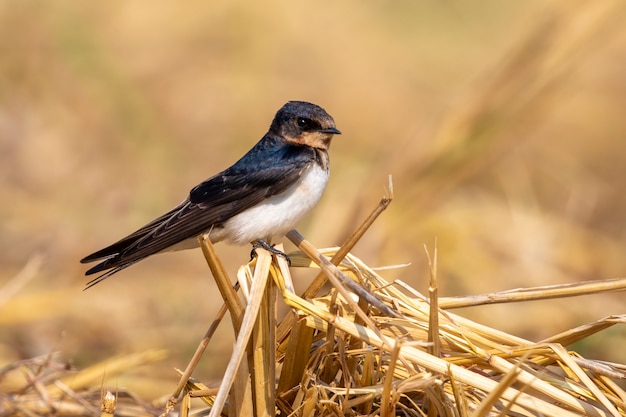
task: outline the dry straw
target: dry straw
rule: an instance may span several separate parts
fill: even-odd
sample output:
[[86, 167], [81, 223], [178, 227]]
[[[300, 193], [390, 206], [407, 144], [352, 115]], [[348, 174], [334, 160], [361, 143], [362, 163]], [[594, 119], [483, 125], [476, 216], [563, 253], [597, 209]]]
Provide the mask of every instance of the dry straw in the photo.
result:
[[[611, 317], [535, 343], [471, 321], [440, 308], [583, 295], [626, 288], [625, 279], [565, 286], [524, 289], [483, 296], [437, 300], [436, 253], [431, 262], [431, 281], [429, 298], [400, 281], [389, 283], [363, 262], [348, 253], [346, 246], [319, 251], [293, 230], [287, 236], [301, 250], [290, 254], [292, 267], [319, 268], [333, 285], [325, 295], [307, 299], [294, 294], [289, 267], [285, 259], [260, 251], [257, 259], [241, 267], [238, 278], [248, 299], [242, 321], [233, 320], [238, 338], [227, 372], [219, 388], [206, 389], [183, 380], [185, 405], [190, 397], [203, 396], [211, 407], [193, 412], [208, 415], [250, 416], [284, 415], [305, 416], [349, 415], [466, 416], [506, 415], [519, 416], [626, 416], [626, 393], [612, 380], [624, 378], [626, 366], [585, 359], [562, 347], [625, 320], [623, 316]], [[275, 287], [293, 310], [280, 323], [276, 322], [276, 294]], [[385, 198], [355, 235], [360, 237], [390, 200]], [[360, 284], [360, 297], [349, 293], [344, 286], [347, 279]], [[320, 290], [324, 278], [318, 278], [307, 292], [308, 296]], [[228, 310], [237, 312], [239, 303], [228, 296], [225, 300]], [[210, 242], [202, 241], [210, 264], [214, 254]], [[177, 391], [170, 399], [166, 413], [174, 408], [181, 391]], [[232, 289], [228, 279], [219, 284]], [[347, 247], [359, 240], [352, 236]], [[189, 415], [188, 409], [183, 407], [180, 414]], [[363, 300], [376, 300], [373, 305]]]
[[[1, 415], [116, 415], [120, 416], [167, 415], [176, 410], [181, 416], [198, 415], [241, 417], [260, 416], [508, 416], [626, 416], [626, 393], [615, 381], [626, 378], [626, 365], [586, 359], [564, 347], [616, 324], [624, 324], [626, 316], [614, 316], [570, 330], [535, 343], [466, 319], [445, 309], [449, 308], [595, 294], [626, 289], [626, 279], [521, 289], [472, 297], [437, 298], [436, 250], [429, 258], [431, 274], [428, 297], [400, 281], [388, 282], [349, 251], [392, 199], [386, 197], [342, 247], [318, 250], [294, 230], [286, 236], [301, 250], [289, 254], [292, 267], [320, 269], [320, 273], [301, 297], [294, 293], [289, 266], [284, 258], [259, 249], [257, 258], [239, 269], [235, 288], [208, 240], [201, 240], [203, 251], [225, 302], [205, 335], [173, 395], [158, 405], [147, 405], [128, 392], [100, 388], [104, 379], [134, 369], [140, 364], [163, 358], [164, 352], [150, 352], [111, 359], [73, 374], [52, 356], [15, 363], [0, 369], [0, 378], [9, 379], [22, 374], [25, 384], [0, 397]], [[226, 374], [218, 387], [191, 380], [191, 373], [228, 310], [237, 339]], [[280, 323], [275, 311], [280, 298], [293, 309]], [[331, 289], [319, 295], [327, 278]], [[240, 285], [243, 297], [236, 293]]]
[[[626, 378], [626, 365], [587, 359], [563, 347], [626, 321], [626, 315], [613, 316], [534, 342], [491, 328], [450, 312], [451, 308], [595, 294], [626, 289], [626, 279], [520, 289], [477, 296], [438, 298], [437, 253], [429, 254], [430, 274], [429, 293], [425, 296], [401, 281], [387, 282], [376, 271], [348, 252], [391, 201], [385, 198], [341, 248], [317, 249], [293, 230], [287, 236], [300, 250], [290, 254], [291, 267], [320, 268], [320, 273], [301, 297], [294, 293], [288, 262], [259, 249], [257, 259], [241, 267], [237, 276], [244, 298], [237, 291], [209, 241], [202, 241], [202, 249], [225, 303], [204, 337], [172, 395], [148, 405], [129, 392], [101, 389], [102, 381], [164, 357], [164, 352], [149, 352], [114, 358], [77, 372], [58, 362], [55, 355], [11, 363], [0, 369], [0, 381], [11, 389], [0, 390], [0, 416], [69, 416], [98, 415], [137, 416], [158, 414], [252, 416], [502, 416], [626, 416], [626, 393], [617, 382]], [[430, 189], [417, 191], [433, 202], [480, 167], [491, 162], [509, 142], [495, 143], [496, 133], [508, 126], [532, 126], [531, 120], [542, 116], [541, 94], [562, 84], [572, 62], [597, 45], [622, 2], [593, 2], [573, 8], [564, 2], [562, 19], [542, 21], [483, 88], [443, 125], [427, 161], [419, 171], [412, 165], [396, 168], [408, 178], [421, 177]], [[226, 374], [218, 387], [190, 379], [194, 369], [227, 311], [238, 339]], [[38, 263], [37, 259], [0, 292], [0, 305], [21, 287]], [[276, 306], [281, 298], [293, 309], [281, 322], [277, 321]], [[328, 279], [331, 284], [329, 292], [319, 293]], [[513, 142], [521, 135], [508, 135]]]
[[[334, 289], [324, 297], [306, 300], [285, 289], [291, 287], [289, 269], [279, 261], [270, 268], [264, 267], [280, 289], [287, 304], [294, 308], [294, 313], [287, 320], [296, 322], [282, 339], [278, 339], [265, 327], [256, 332], [268, 341], [256, 341], [249, 346], [272, 346], [271, 341], [276, 341], [276, 369], [279, 376], [276, 385], [267, 380], [268, 371], [249, 373], [231, 382], [245, 392], [248, 383], [253, 396], [246, 410], [253, 413], [236, 415], [273, 415], [274, 405], [284, 415], [489, 415], [493, 413], [505, 415], [588, 416], [625, 416], [625, 394], [610, 378], [624, 378], [624, 366], [585, 360], [567, 351], [557, 341], [574, 341], [614, 324], [624, 322], [624, 317], [612, 317], [536, 344], [498, 331], [438, 309], [438, 330], [433, 333], [429, 302], [405, 285], [391, 285], [355, 257], [349, 255], [341, 264], [342, 273], [369, 286], [371, 293], [401, 313], [402, 317], [390, 317], [340, 294]], [[294, 265], [309, 264], [308, 257], [299, 252], [291, 255]], [[430, 354], [434, 339], [441, 346], [439, 355]], [[266, 312], [275, 310], [271, 305], [265, 305]], [[214, 408], [211, 415], [219, 415], [219, 408]], [[260, 317], [257, 326], [268, 318]], [[229, 414], [236, 408], [230, 403]], [[259, 262], [270, 255], [259, 256]], [[585, 287], [581, 294], [591, 291]]]

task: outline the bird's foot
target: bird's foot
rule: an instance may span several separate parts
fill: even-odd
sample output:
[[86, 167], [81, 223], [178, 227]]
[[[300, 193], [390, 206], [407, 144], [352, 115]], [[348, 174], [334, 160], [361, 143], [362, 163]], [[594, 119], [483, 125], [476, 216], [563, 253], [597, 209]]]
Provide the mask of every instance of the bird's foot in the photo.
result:
[[287, 262], [291, 267], [291, 261], [288, 255], [282, 251], [275, 248], [275, 244], [270, 244], [262, 239], [255, 240], [252, 245], [252, 249], [250, 255], [250, 261], [257, 256], [256, 251], [259, 248], [265, 249], [272, 254], [282, 256]]

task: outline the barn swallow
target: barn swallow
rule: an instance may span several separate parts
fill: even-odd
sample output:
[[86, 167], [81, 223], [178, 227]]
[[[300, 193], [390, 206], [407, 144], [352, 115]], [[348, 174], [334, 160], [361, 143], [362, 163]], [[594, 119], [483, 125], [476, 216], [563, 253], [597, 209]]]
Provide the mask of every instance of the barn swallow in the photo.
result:
[[187, 198], [181, 204], [127, 236], [108, 246], [83, 258], [80, 263], [101, 262], [87, 271], [85, 275], [104, 273], [87, 283], [86, 289], [118, 272], [156, 253], [193, 248], [198, 246], [197, 237], [207, 233], [212, 243], [222, 241], [233, 244], [259, 243], [268, 249], [267, 241], [274, 237], [282, 236], [294, 227], [303, 216], [317, 204], [326, 186], [329, 175], [329, 160], [328, 151], [333, 135], [342, 133], [336, 128], [334, 120], [324, 109], [312, 103], [297, 101], [289, 101], [277, 112], [268, 131], [257, 144], [233, 165], [191, 189]]

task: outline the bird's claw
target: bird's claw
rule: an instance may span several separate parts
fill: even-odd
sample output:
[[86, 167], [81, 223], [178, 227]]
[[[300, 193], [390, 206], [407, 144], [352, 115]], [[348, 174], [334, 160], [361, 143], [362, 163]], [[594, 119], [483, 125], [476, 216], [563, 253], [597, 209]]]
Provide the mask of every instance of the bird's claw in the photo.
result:
[[257, 255], [256, 250], [259, 248], [265, 249], [273, 255], [278, 255], [283, 257], [287, 262], [290, 267], [291, 265], [291, 260], [286, 253], [275, 248], [275, 244], [270, 244], [264, 240], [260, 239], [255, 241], [254, 241], [252, 245], [252, 249], [250, 255], [250, 260], [254, 259]]

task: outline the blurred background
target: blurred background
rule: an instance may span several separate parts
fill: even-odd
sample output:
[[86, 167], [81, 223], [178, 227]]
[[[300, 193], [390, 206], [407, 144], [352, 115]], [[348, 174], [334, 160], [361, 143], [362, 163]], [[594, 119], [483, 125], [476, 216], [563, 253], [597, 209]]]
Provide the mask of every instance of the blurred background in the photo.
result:
[[[170, 393], [177, 380], [173, 367], [183, 368], [222, 302], [200, 250], [152, 257], [87, 291], [80, 258], [120, 238], [183, 200], [194, 185], [232, 164], [262, 136], [279, 106], [291, 99], [314, 101], [333, 115], [341, 132], [331, 147], [331, 179], [321, 203], [297, 228], [317, 247], [340, 245], [385, 194], [390, 173], [396, 199], [352, 252], [371, 266], [411, 263], [406, 267], [381, 273], [388, 280], [400, 278], [422, 292], [428, 289], [428, 266], [424, 245], [432, 252], [437, 241], [440, 296], [476, 294], [522, 287], [621, 277], [625, 276], [626, 202], [626, 8], [620, 0], [581, 3], [572, 8], [570, 1], [482, 2], [447, 1], [321, 2], [100, 2], [8, 0], [0, 6], [0, 365], [55, 351], [80, 368], [117, 354], [167, 348], [169, 357], [113, 382], [149, 396]], [[624, 293], [463, 309], [456, 313], [534, 341], [624, 310]], [[615, 326], [574, 347], [587, 357], [626, 362], [626, 330]], [[234, 340], [225, 322], [195, 375], [206, 381], [220, 378]], [[238, 266], [248, 261], [249, 248], [220, 245], [216, 248], [234, 278]], [[303, 288], [312, 275], [306, 271], [296, 274]]]

